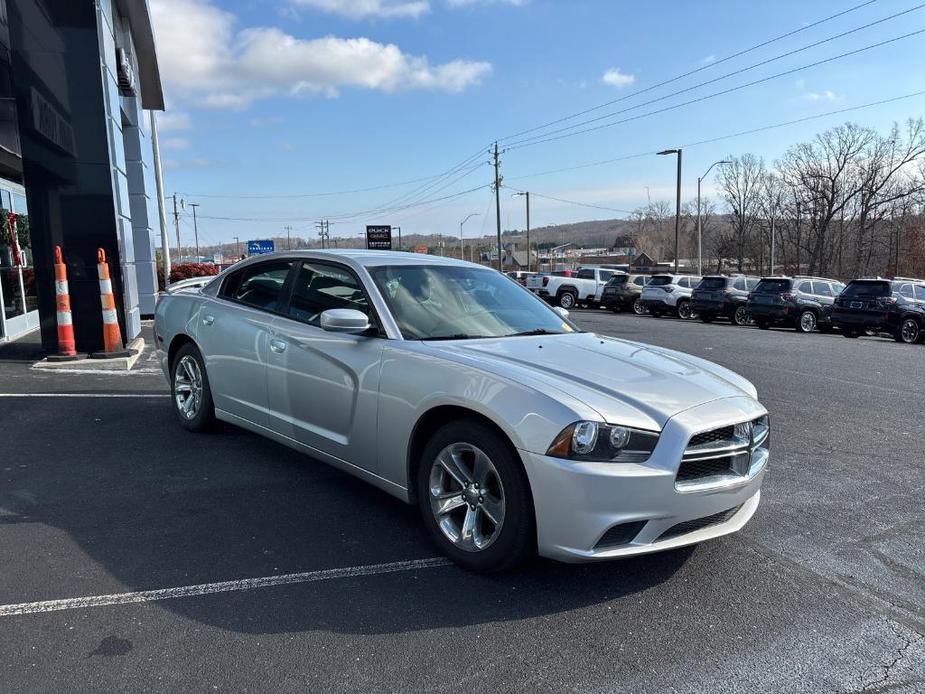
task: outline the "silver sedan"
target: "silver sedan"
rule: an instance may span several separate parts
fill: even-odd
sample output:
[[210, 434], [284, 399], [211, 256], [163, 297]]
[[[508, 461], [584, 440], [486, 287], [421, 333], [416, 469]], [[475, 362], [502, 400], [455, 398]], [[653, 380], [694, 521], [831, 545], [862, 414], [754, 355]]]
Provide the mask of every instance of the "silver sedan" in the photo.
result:
[[179, 424], [192, 431], [206, 430], [217, 419], [246, 428], [358, 476], [420, 509], [424, 525], [439, 548], [459, 564], [481, 572], [511, 567], [535, 552], [564, 561], [593, 561], [675, 548], [738, 531], [756, 511], [769, 455], [769, 419], [751, 383], [727, 369], [687, 354], [581, 331], [562, 309], [553, 309], [504, 275], [479, 265], [419, 254], [345, 250], [273, 254], [243, 261], [198, 292], [166, 294], [156, 306], [155, 337]]

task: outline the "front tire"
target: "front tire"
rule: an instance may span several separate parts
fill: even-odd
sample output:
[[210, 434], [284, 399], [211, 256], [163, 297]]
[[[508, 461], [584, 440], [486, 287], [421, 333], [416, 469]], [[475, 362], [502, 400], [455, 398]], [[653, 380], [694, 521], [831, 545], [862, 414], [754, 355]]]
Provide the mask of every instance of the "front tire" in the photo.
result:
[[646, 315], [647, 311], [646, 307], [642, 303], [640, 299], [636, 299], [633, 303], [633, 312], [637, 315]]
[[746, 326], [749, 322], [749, 318], [747, 308], [745, 305], [740, 305], [734, 310], [732, 317], [732, 322], [738, 326]]
[[796, 331], [800, 333], [811, 333], [816, 328], [817, 320], [815, 312], [808, 310], [804, 310], [800, 315], [795, 326]]
[[204, 360], [198, 348], [192, 342], [180, 347], [174, 358], [171, 368], [171, 398], [175, 415], [181, 426], [189, 431], [196, 432], [204, 432], [210, 430], [215, 423], [214, 406]]
[[522, 465], [503, 436], [486, 424], [477, 420], [461, 420], [444, 425], [435, 433], [425, 447], [418, 470], [417, 487], [418, 505], [425, 526], [438, 548], [454, 562], [467, 569], [477, 572], [494, 572], [511, 568], [521, 563], [533, 553], [535, 544], [535, 526], [528, 482]]
[[913, 318], [906, 318], [901, 324], [894, 335], [894, 339], [898, 342], [906, 344], [914, 344], [918, 342], [921, 337], [921, 329], [917, 321]]
[[687, 321], [691, 320], [697, 316], [692, 309], [689, 301], [685, 300], [686, 301], [680, 301], [677, 305], [677, 312], [680, 319]]
[[571, 292], [566, 291], [560, 293], [557, 298], [559, 306], [566, 310], [570, 310], [574, 309], [577, 303], [577, 297]]

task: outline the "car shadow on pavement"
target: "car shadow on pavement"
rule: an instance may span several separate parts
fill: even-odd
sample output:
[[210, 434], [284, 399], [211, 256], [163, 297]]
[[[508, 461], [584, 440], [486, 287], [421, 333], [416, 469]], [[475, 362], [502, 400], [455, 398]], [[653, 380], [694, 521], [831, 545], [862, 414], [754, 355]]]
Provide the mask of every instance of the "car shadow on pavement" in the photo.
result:
[[[268, 440], [230, 426], [210, 435], [193, 435], [178, 428], [165, 398], [126, 400], [27, 401], [0, 413], [19, 433], [8, 442], [0, 496], [0, 541], [11, 560], [0, 569], [0, 604], [151, 589], [411, 560], [438, 556], [420, 523], [416, 510], [361, 481]], [[592, 565], [566, 565], [538, 559], [514, 572], [483, 576], [449, 566], [161, 601], [160, 608], [223, 628], [254, 633], [330, 629], [352, 633], [385, 633], [529, 618], [565, 611], [638, 592], [669, 579], [692, 554], [690, 549]]]

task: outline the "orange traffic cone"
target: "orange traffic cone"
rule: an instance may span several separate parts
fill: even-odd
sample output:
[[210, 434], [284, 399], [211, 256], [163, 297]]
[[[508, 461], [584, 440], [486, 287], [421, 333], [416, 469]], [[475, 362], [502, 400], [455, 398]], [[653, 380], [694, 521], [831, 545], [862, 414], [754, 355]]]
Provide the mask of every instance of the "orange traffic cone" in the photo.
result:
[[125, 349], [122, 343], [121, 333], [118, 321], [114, 296], [112, 290], [109, 268], [104, 251], [101, 247], [98, 251], [98, 271], [102, 309], [104, 351], [91, 354], [91, 358], [107, 358], [131, 356], [132, 352]]
[[68, 361], [82, 359], [84, 355], [78, 355], [76, 349], [72, 315], [71, 311], [66, 267], [64, 263], [60, 246], [55, 246], [55, 261], [54, 266], [55, 274], [56, 315], [58, 343], [58, 354], [49, 356], [48, 361]]

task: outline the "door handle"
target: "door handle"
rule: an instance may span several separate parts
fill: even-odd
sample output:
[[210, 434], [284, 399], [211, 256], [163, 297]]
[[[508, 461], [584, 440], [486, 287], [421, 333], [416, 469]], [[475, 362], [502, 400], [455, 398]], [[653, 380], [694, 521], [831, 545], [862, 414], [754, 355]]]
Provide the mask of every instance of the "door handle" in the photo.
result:
[[281, 353], [285, 351], [287, 344], [285, 341], [273, 338], [269, 342], [269, 346], [272, 351], [276, 353]]
[[207, 326], [211, 326], [214, 322], [214, 316], [210, 315], [207, 315], [202, 318], [202, 321], [203, 325]]

